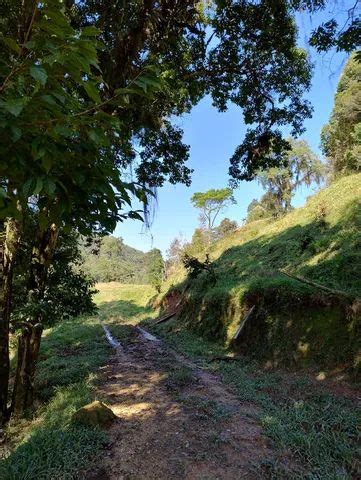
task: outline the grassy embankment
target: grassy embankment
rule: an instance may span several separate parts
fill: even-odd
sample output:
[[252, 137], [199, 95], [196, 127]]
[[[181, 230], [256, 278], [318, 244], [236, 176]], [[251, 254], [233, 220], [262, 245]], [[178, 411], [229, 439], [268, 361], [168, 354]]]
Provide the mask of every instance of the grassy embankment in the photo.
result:
[[[183, 297], [183, 307], [178, 320], [189, 328], [207, 338], [228, 345], [244, 314], [252, 305], [256, 305], [256, 312], [247, 324], [238, 349], [272, 365], [301, 366], [322, 366], [325, 370], [342, 366], [351, 367], [355, 373], [358, 361], [360, 316], [351, 311], [353, 298], [361, 296], [361, 244], [360, 240], [361, 222], [361, 174], [343, 178], [309, 198], [305, 206], [295, 210], [279, 220], [266, 219], [250, 223], [211, 247], [210, 256], [213, 261], [217, 280], [215, 285], [205, 272], [194, 281], [188, 283], [184, 271], [180, 265], [168, 281], [163, 294], [182, 292], [186, 285], [190, 286]], [[331, 294], [283, 275], [281, 270], [309, 279], [328, 287], [346, 292], [351, 298]]]

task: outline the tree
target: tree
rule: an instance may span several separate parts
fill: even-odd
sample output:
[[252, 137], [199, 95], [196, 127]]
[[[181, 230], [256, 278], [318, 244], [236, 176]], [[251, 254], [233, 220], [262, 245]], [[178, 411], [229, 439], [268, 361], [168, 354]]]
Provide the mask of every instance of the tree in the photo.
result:
[[148, 258], [148, 280], [151, 285], [155, 288], [158, 293], [160, 292], [164, 274], [164, 263], [162, 255], [160, 249], [153, 249], [147, 254]]
[[199, 209], [201, 212], [200, 216], [201, 222], [205, 224], [208, 232], [211, 232], [214, 226], [215, 221], [220, 213], [229, 205], [236, 202], [233, 196], [233, 191], [229, 188], [222, 189], [212, 189], [205, 192], [197, 192], [192, 196], [191, 201], [194, 207]]
[[270, 192], [266, 192], [261, 198], [260, 200], [254, 199], [252, 201], [248, 206], [247, 211], [246, 223], [266, 218], [272, 217], [276, 217], [279, 213], [276, 208], [277, 202], [274, 193]]
[[334, 106], [329, 123], [323, 127], [321, 135], [321, 143], [323, 152], [327, 158], [331, 177], [358, 171], [361, 169], [361, 90], [360, 86], [361, 80], [361, 63], [357, 61], [356, 55], [352, 55], [349, 59], [344, 69], [340, 79], [335, 97]]
[[276, 215], [288, 212], [291, 208], [291, 201], [296, 189], [300, 186], [304, 184], [308, 186], [314, 182], [318, 184], [322, 181], [324, 174], [324, 165], [312, 151], [306, 141], [302, 140], [290, 141], [292, 146], [291, 150], [284, 156], [284, 167], [274, 167], [264, 171], [260, 171], [257, 177], [262, 186], [267, 190], [268, 198], [263, 200], [269, 201], [272, 197]]
[[[0, 349], [2, 357], [0, 407], [2, 420], [7, 417], [8, 339], [12, 291], [12, 276], [23, 224], [29, 214], [36, 219], [32, 252], [27, 278], [27, 300], [32, 307], [33, 316], [22, 325], [22, 333], [19, 337], [18, 366], [21, 370], [15, 383], [12, 408], [19, 414], [32, 404], [35, 367], [43, 327], [41, 306], [45, 292], [49, 270], [56, 247], [59, 231], [64, 228], [72, 228], [86, 234], [96, 230], [106, 232], [114, 229], [116, 222], [129, 218], [141, 218], [138, 212], [124, 210], [132, 195], [137, 195], [140, 200], [145, 200], [145, 187], [134, 182], [123, 182], [110, 139], [119, 137], [120, 127], [119, 121], [109, 113], [105, 112], [98, 91], [106, 88], [97, 64], [97, 50], [99, 46], [93, 37], [99, 32], [92, 27], [79, 30], [72, 28], [56, 0], [49, 0], [43, 3], [31, 2], [15, 3], [1, 24], [2, 42], [0, 76], [1, 109], [0, 154], [6, 161], [0, 163], [0, 219], [4, 222], [5, 240], [2, 246], [4, 260], [0, 285], [1, 316], [0, 321]], [[140, 85], [133, 85], [130, 94], [150, 95], [158, 84], [155, 79], [152, 84], [146, 87], [147, 81], [139, 75]], [[116, 105], [128, 103], [127, 88], [108, 99]], [[13, 15], [15, 7], [19, 7], [18, 15]]]
[[223, 218], [216, 230], [217, 236], [218, 238], [222, 238], [229, 235], [233, 233], [238, 229], [238, 225], [236, 221], [233, 221], [228, 218]]
[[112, 236], [106, 236], [102, 238], [93, 237], [89, 243], [83, 242], [82, 249], [82, 253], [84, 260], [84, 271], [86, 272], [98, 282], [102, 282], [115, 281], [123, 283], [143, 283], [148, 274], [148, 258], [147, 254], [139, 250], [133, 248], [125, 244], [122, 239]]
[[[296, 47], [297, 31], [294, 16], [298, 7], [314, 9], [314, 2], [275, 2], [268, 0], [258, 2], [233, 0], [206, 2], [196, 0], [172, 1], [132, 0], [125, 3], [119, 0], [114, 2], [91, 0], [77, 2], [68, 0], [68, 14], [73, 24], [79, 27], [93, 25], [101, 31], [99, 38], [105, 46], [100, 57], [100, 65], [109, 88], [104, 98], [121, 88], [128, 86], [129, 78], [133, 78], [145, 69], [156, 65], [164, 87], [156, 96], [156, 101], [138, 97], [125, 109], [115, 109], [118, 116], [124, 123], [124, 134], [114, 144], [125, 166], [137, 160], [135, 172], [140, 182], [145, 181], [153, 186], [161, 186], [167, 177], [172, 182], [183, 181], [189, 184], [191, 170], [184, 165], [188, 157], [188, 147], [182, 143], [182, 132], [173, 122], [174, 117], [190, 110], [208, 92], [216, 108], [224, 112], [232, 102], [241, 108], [246, 124], [252, 126], [232, 158], [231, 174], [236, 178], [251, 179], [259, 168], [273, 166], [279, 162], [281, 154], [287, 145], [277, 127], [291, 123], [293, 134], [302, 133], [302, 120], [311, 114], [310, 104], [302, 98], [303, 92], [309, 88], [311, 67], [305, 52]], [[271, 149], [279, 155], [270, 154]]]

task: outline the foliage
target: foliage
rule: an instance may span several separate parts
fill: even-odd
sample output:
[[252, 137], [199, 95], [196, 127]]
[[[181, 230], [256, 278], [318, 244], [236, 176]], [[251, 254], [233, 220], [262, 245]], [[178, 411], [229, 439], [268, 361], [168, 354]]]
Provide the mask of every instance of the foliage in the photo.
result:
[[200, 209], [201, 212], [200, 221], [205, 224], [208, 231], [211, 232], [218, 215], [230, 204], [235, 202], [231, 188], [225, 188], [223, 189], [211, 189], [206, 192], [197, 192], [193, 194], [191, 201], [194, 207]]
[[215, 282], [216, 278], [213, 266], [209, 259], [209, 255], [206, 255], [206, 259], [203, 263], [194, 257], [190, 257], [188, 254], [184, 254], [183, 259], [183, 264], [188, 273], [190, 279], [195, 279], [203, 272], [207, 272], [212, 279], [213, 282]]
[[274, 196], [271, 192], [267, 192], [259, 199], [261, 200], [253, 199], [247, 208], [247, 216], [245, 220], [247, 223], [266, 218], [273, 217], [277, 217], [278, 213], [276, 209], [276, 204]]
[[333, 110], [328, 124], [323, 127], [321, 138], [322, 149], [327, 158], [329, 165], [329, 169], [332, 177], [349, 173], [360, 170], [361, 148], [361, 90], [360, 86], [361, 82], [361, 63], [357, 61], [356, 55], [352, 55], [349, 59], [342, 73], [337, 89], [335, 97]]
[[[111, 115], [103, 111], [99, 91], [107, 88], [99, 70], [97, 55], [100, 44], [93, 40], [98, 31], [92, 28], [77, 30], [71, 26], [56, 0], [51, 0], [43, 4], [37, 4], [25, 38], [17, 38], [17, 19], [8, 17], [2, 24], [2, 65], [0, 73], [1, 83], [1, 137], [8, 138], [9, 142], [1, 142], [0, 153], [9, 161], [1, 163], [0, 170], [2, 181], [2, 201], [1, 216], [17, 215], [19, 201], [24, 215], [30, 201], [31, 208], [38, 212], [41, 230], [45, 230], [50, 223], [55, 222], [59, 225], [63, 222], [82, 231], [94, 228], [112, 230], [116, 222], [130, 216], [140, 216], [134, 212], [129, 214], [124, 212], [125, 205], [130, 203], [129, 193], [136, 193], [144, 200], [144, 191], [135, 185], [121, 181], [120, 173], [111, 150], [111, 140], [120, 128], [119, 121]], [[117, 104], [126, 102], [126, 91], [121, 91], [111, 100]], [[134, 85], [133, 89], [144, 93], [144, 89]]]
[[238, 229], [238, 225], [236, 221], [231, 220], [228, 218], [223, 218], [216, 230], [216, 234], [218, 238], [219, 239], [227, 236], [233, 233]]
[[262, 199], [262, 203], [272, 202], [276, 215], [288, 212], [291, 208], [291, 200], [297, 188], [304, 184], [309, 186], [314, 182], [318, 184], [322, 181], [324, 172], [324, 166], [317, 156], [313, 153], [306, 141], [302, 140], [292, 141], [291, 139], [290, 143], [292, 147], [290, 151], [285, 155], [283, 167], [273, 167], [268, 170], [259, 172], [257, 177], [262, 186], [266, 189], [267, 196]]
[[125, 244], [122, 239], [112, 236], [106, 236], [101, 238], [90, 238], [88, 242], [83, 242], [82, 247], [82, 254], [84, 261], [84, 270], [93, 278], [98, 282], [105, 282], [114, 281], [124, 283], [147, 283], [149, 260], [146, 254]]
[[182, 253], [186, 253], [190, 256], [195, 256], [204, 257], [211, 243], [212, 243], [230, 235], [236, 231], [238, 227], [238, 223], [227, 218], [224, 218], [217, 227], [214, 227], [210, 232], [206, 229], [204, 227], [200, 227], [195, 229], [190, 242], [186, 243], [183, 247]]
[[164, 274], [164, 263], [162, 255], [160, 249], [153, 249], [147, 253], [148, 271], [148, 281], [156, 290], [159, 294], [161, 287], [162, 283]]
[[60, 234], [52, 265], [49, 271], [47, 284], [42, 301], [38, 304], [32, 304], [27, 297], [27, 287], [26, 283], [28, 262], [31, 254], [32, 240], [31, 225], [23, 235], [22, 248], [17, 262], [14, 295], [14, 307], [12, 315], [12, 322], [16, 325], [18, 321], [23, 321], [40, 309], [42, 314], [44, 324], [48, 326], [60, 321], [83, 314], [90, 314], [96, 312], [96, 307], [93, 301], [93, 294], [97, 292], [94, 288], [94, 280], [83, 272], [83, 264], [77, 236], [74, 232]]
[[[246, 225], [210, 246], [210, 256], [217, 279], [216, 285], [210, 285], [202, 275], [192, 281], [188, 290], [186, 303], [178, 320], [183, 321], [192, 329], [209, 338], [218, 338], [221, 343], [228, 344], [239, 325], [239, 318], [255, 303], [261, 307], [252, 324], [260, 337], [252, 337], [252, 351], [270, 361], [291, 365], [306, 365], [315, 364], [327, 366], [340, 364], [347, 365], [356, 375], [357, 369], [357, 320], [345, 313], [340, 299], [329, 299], [322, 291], [312, 287], [305, 288], [302, 283], [288, 278], [281, 274], [281, 269], [357, 297], [360, 295], [361, 287], [357, 274], [360, 264], [358, 231], [360, 227], [359, 205], [360, 187], [360, 175], [353, 175], [339, 180], [309, 199], [305, 207], [297, 209], [277, 220], [263, 219]], [[168, 278], [164, 287], [183, 289], [187, 274], [179, 268]], [[302, 354], [303, 342], [306, 349]]]

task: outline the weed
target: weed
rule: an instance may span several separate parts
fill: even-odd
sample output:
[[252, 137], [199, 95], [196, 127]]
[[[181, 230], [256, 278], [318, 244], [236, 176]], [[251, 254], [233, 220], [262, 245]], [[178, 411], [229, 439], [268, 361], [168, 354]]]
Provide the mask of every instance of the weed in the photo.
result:
[[204, 398], [196, 396], [189, 396], [180, 398], [182, 402], [186, 407], [190, 407], [191, 409], [196, 411], [196, 415], [197, 419], [217, 422], [228, 418], [232, 415], [232, 411], [229, 407], [214, 400], [209, 400], [208, 398]]
[[167, 375], [165, 382], [166, 388], [171, 390], [175, 390], [183, 388], [189, 385], [195, 381], [195, 377], [192, 370], [190, 368], [183, 366], [178, 366], [170, 371]]

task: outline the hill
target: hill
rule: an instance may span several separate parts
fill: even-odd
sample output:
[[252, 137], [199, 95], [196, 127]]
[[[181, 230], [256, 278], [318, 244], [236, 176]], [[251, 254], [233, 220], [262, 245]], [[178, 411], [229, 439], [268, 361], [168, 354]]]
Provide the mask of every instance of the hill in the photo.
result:
[[[184, 269], [180, 265], [168, 280], [165, 293], [161, 301], [164, 311], [172, 311], [176, 304], [180, 305], [177, 321], [171, 322], [169, 328], [181, 325], [195, 331], [201, 335], [229, 346], [242, 318], [255, 305], [254, 313], [246, 323], [235, 349], [265, 360], [269, 365], [308, 366], [314, 364], [331, 368], [341, 365], [356, 366], [359, 337], [357, 330], [360, 324], [359, 305], [357, 298], [361, 296], [360, 262], [360, 226], [361, 173], [342, 178], [308, 199], [306, 205], [277, 220], [268, 219], [252, 222], [212, 246], [210, 252], [217, 280], [215, 284], [206, 272], [193, 279], [187, 278]], [[332, 293], [285, 275], [283, 271], [345, 293]]]
[[127, 284], [148, 283], [149, 261], [149, 254], [140, 251], [125, 244], [122, 239], [112, 236], [107, 236], [89, 246], [83, 246], [82, 250], [82, 254], [84, 261], [83, 270], [98, 282], [108, 282], [115, 281]]

